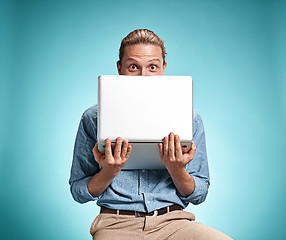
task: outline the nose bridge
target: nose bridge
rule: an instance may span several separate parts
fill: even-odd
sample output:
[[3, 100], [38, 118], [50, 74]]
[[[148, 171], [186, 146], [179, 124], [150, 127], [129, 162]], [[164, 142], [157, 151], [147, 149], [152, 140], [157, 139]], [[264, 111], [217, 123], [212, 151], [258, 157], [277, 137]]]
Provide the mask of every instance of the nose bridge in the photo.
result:
[[144, 67], [142, 67], [141, 71], [141, 75], [144, 76], [147, 74], [146, 68]]
[[148, 67], [143, 67], [141, 70], [141, 75], [144, 76], [149, 76], [153, 74], [146, 68]]

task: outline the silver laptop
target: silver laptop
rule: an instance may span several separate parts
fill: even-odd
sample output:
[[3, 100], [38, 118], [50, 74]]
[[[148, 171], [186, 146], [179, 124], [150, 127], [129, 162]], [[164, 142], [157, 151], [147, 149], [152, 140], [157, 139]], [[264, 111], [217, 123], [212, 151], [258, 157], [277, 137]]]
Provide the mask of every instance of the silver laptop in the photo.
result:
[[121, 137], [128, 140], [132, 145], [132, 151], [129, 160], [123, 169], [161, 169], [165, 167], [160, 158], [159, 152], [158, 143], [163, 142], [163, 138], [171, 132], [180, 136], [181, 144], [186, 150], [190, 149], [193, 136], [193, 111], [192, 76], [135, 76], [119, 75], [113, 76], [101, 75], [98, 79], [98, 115], [97, 138], [99, 146], [99, 150], [104, 154], [105, 146], [105, 139], [110, 138], [114, 147], [117, 137]]

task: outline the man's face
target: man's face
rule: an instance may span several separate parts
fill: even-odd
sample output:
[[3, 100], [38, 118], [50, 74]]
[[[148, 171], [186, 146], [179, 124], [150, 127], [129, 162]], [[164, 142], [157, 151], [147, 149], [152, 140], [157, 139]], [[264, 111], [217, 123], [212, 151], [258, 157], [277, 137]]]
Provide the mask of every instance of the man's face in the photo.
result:
[[168, 63], [163, 64], [162, 50], [160, 46], [153, 45], [139, 44], [134, 45], [129, 45], [124, 48], [124, 53], [123, 57], [121, 61], [121, 67], [118, 61], [117, 63], [118, 73], [121, 75], [143, 75], [147, 76], [156, 75], [164, 75], [165, 70]]

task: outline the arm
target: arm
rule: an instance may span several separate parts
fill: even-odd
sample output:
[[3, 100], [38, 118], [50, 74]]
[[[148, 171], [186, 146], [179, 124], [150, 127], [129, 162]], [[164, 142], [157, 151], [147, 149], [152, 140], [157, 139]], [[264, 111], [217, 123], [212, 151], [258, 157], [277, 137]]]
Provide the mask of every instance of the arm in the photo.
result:
[[95, 159], [102, 168], [102, 170], [90, 179], [87, 185], [89, 192], [94, 196], [98, 196], [104, 192], [111, 182], [114, 177], [118, 175], [121, 170], [126, 163], [130, 155], [132, 148], [131, 144], [128, 144], [128, 141], [126, 140], [123, 141], [123, 147], [122, 144], [122, 138], [118, 137], [116, 141], [114, 152], [114, 156], [112, 155], [111, 142], [110, 138], [105, 140], [105, 155], [102, 155], [98, 150], [98, 142], [95, 146], [92, 151]]
[[[194, 112], [194, 116], [193, 127], [194, 131], [192, 149], [187, 153], [182, 153], [181, 146], [179, 143], [179, 137], [176, 145], [175, 135], [173, 141], [171, 136], [163, 138], [165, 141], [159, 147], [161, 158], [170, 174], [178, 192], [178, 196], [186, 203], [191, 202], [194, 204], [198, 204], [203, 202], [207, 196], [209, 185], [209, 173], [207, 156], [206, 151], [205, 133], [201, 117], [197, 112]], [[173, 146], [173, 151], [171, 147], [171, 146]], [[193, 150], [193, 146], [195, 147]], [[170, 151], [170, 157], [169, 154]]]
[[93, 154], [91, 150], [96, 143], [97, 133], [96, 125], [97, 127], [97, 107], [93, 106], [84, 112], [81, 118], [76, 137], [74, 146], [73, 159], [71, 168], [70, 177], [69, 181], [71, 194], [75, 201], [80, 203], [84, 203], [89, 201], [93, 201], [99, 199], [94, 197], [89, 193], [87, 186], [89, 179], [100, 171], [99, 165], [94, 160]]
[[[107, 138], [106, 147], [106, 154], [102, 155], [98, 152], [96, 140], [97, 136], [97, 110], [96, 106], [93, 106], [84, 113], [81, 119], [76, 138], [74, 149], [73, 160], [69, 182], [72, 195], [75, 201], [82, 203], [99, 199], [101, 195], [109, 185], [114, 177], [121, 171], [121, 169], [126, 163], [131, 151], [131, 147], [126, 140], [123, 143], [123, 147], [121, 151], [122, 139], [118, 137], [116, 145], [114, 157], [112, 156], [111, 145], [111, 141]], [[100, 171], [100, 164], [102, 168]]]
[[174, 183], [176, 187], [180, 194], [184, 197], [186, 197], [190, 195], [194, 192], [195, 188], [195, 183], [194, 179], [185, 169], [179, 170], [181, 171], [171, 172], [169, 170], [169, 172]]
[[195, 188], [195, 183], [193, 177], [186, 171], [185, 167], [194, 157], [196, 148], [193, 142], [191, 150], [187, 153], [183, 153], [181, 146], [180, 140], [178, 135], [175, 135], [171, 132], [168, 139], [165, 135], [163, 145], [161, 142], [159, 145], [160, 156], [167, 169], [170, 174], [173, 181], [177, 189], [182, 196], [187, 196], [193, 193]]

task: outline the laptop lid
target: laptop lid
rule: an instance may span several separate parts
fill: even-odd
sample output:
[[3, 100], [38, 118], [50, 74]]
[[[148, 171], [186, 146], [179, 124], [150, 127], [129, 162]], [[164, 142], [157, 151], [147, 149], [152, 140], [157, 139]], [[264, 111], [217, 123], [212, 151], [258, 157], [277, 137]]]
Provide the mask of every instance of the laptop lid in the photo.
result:
[[[179, 135], [182, 143], [190, 145], [193, 135], [193, 105], [192, 82], [192, 77], [188, 76], [140, 76], [118, 75], [114, 76], [102, 75], [98, 77], [98, 117], [97, 136], [99, 145], [104, 146], [104, 142], [106, 138], [110, 138], [113, 143], [119, 136], [133, 144], [133, 149], [125, 169], [129, 168], [128, 165], [134, 159], [136, 154], [138, 159], [138, 152], [145, 153], [140, 162], [147, 158], [152, 162], [150, 159], [157, 159], [159, 156], [158, 143], [162, 141], [164, 136], [168, 136], [171, 131]], [[146, 166], [140, 166], [140, 168], [153, 168]], [[129, 169], [138, 167], [134, 166]]]

